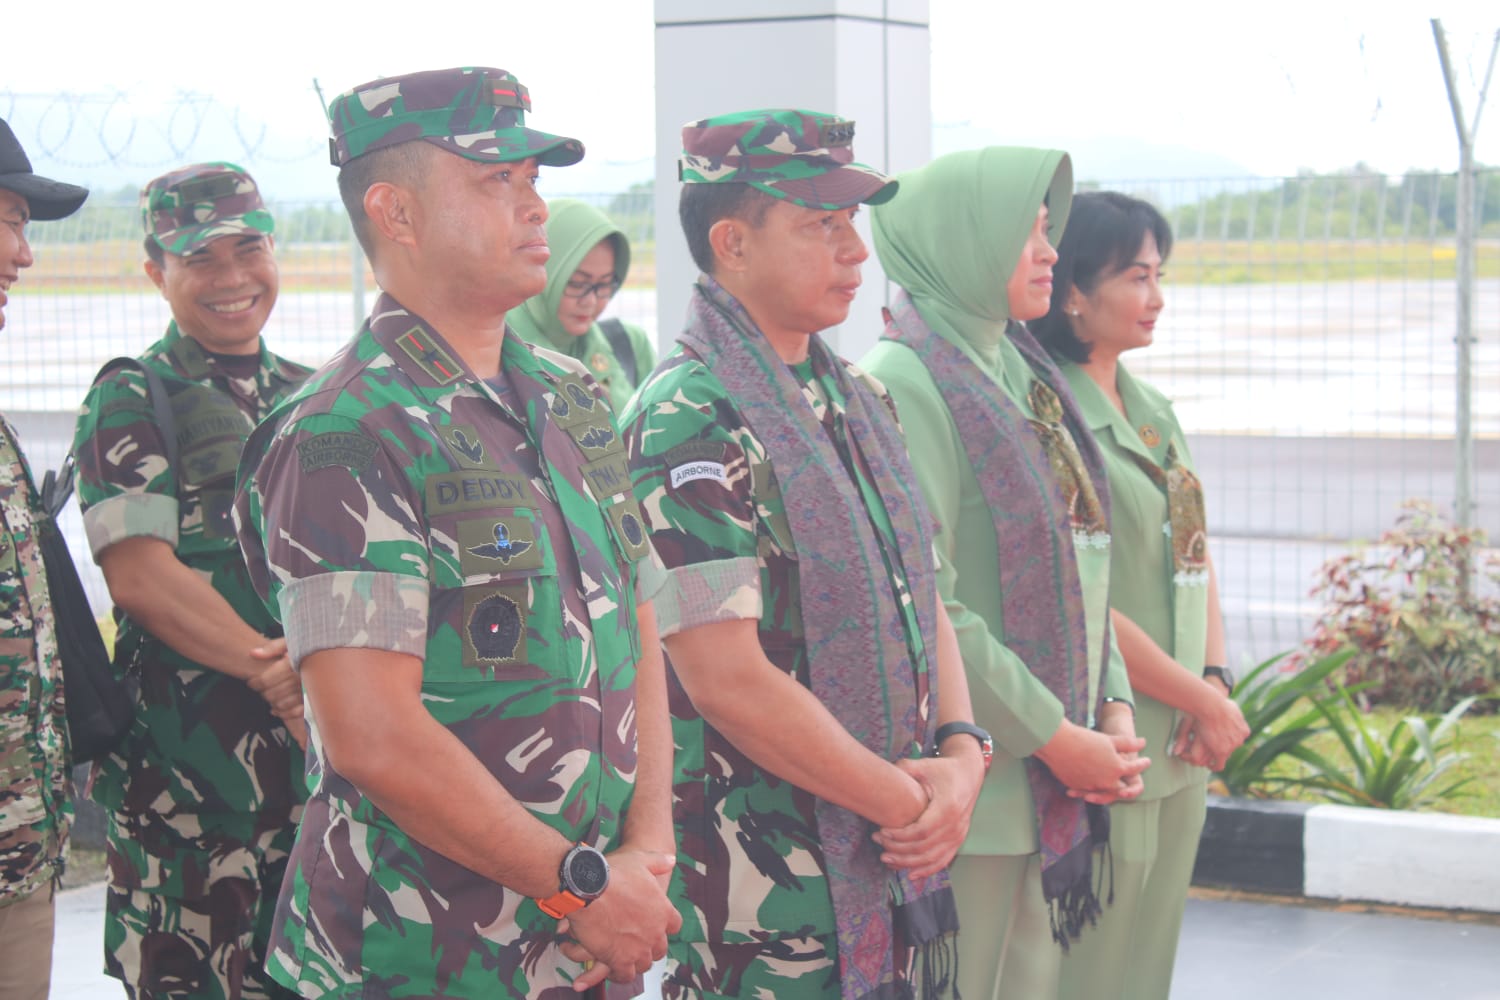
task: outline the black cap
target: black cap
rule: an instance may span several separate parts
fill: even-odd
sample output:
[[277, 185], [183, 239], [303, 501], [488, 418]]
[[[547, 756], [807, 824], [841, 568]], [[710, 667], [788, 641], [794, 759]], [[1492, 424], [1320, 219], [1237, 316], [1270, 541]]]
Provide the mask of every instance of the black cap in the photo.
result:
[[27, 199], [30, 219], [42, 221], [61, 219], [75, 212], [83, 203], [89, 192], [83, 187], [42, 177], [34, 173], [29, 160], [7, 122], [0, 118], [0, 189], [9, 190]]

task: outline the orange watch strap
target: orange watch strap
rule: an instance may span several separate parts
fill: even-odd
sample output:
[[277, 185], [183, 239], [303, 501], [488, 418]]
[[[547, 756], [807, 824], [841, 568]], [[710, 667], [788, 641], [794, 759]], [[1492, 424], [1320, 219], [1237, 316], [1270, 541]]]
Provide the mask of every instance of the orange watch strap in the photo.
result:
[[573, 912], [586, 906], [586, 902], [568, 890], [562, 890], [550, 897], [536, 900], [538, 907], [545, 913], [555, 919], [561, 919]]

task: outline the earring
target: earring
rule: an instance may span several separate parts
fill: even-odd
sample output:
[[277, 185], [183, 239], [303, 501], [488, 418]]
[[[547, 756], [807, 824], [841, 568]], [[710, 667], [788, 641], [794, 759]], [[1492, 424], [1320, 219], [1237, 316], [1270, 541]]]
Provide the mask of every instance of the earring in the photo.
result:
[[1069, 315], [1074, 317], [1078, 317], [1081, 313], [1076, 308], [1069, 311]]

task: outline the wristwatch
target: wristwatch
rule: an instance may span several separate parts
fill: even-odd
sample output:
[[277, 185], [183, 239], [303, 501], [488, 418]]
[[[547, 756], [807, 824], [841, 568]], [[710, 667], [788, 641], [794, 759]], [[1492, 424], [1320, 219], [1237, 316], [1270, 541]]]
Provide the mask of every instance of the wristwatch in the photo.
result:
[[609, 881], [609, 865], [603, 854], [594, 848], [579, 842], [569, 850], [561, 864], [559, 874], [559, 891], [552, 896], [535, 900], [540, 909], [553, 918], [560, 919], [585, 906], [604, 893]]
[[1231, 670], [1225, 666], [1212, 665], [1204, 667], [1203, 677], [1216, 677], [1224, 684], [1227, 692], [1232, 693], [1235, 686], [1236, 680]]
[[973, 723], [964, 721], [954, 721], [943, 724], [937, 729], [934, 739], [934, 746], [940, 748], [942, 743], [951, 735], [964, 734], [974, 737], [979, 743], [985, 773], [988, 773], [993, 761], [994, 747], [994, 740], [987, 731]]

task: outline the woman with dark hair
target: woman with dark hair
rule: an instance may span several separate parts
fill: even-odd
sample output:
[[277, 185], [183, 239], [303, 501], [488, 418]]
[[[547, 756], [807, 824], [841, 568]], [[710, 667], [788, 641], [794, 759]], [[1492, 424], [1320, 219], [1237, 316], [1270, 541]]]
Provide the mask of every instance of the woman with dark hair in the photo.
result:
[[900, 177], [901, 195], [873, 210], [874, 243], [884, 272], [902, 288], [891, 307], [885, 338], [861, 362], [897, 402], [916, 479], [941, 530], [937, 536], [938, 589], [957, 634], [976, 720], [994, 736], [994, 761], [952, 872], [963, 943], [958, 984], [967, 1000], [1056, 1000], [1063, 951], [1094, 933], [1088, 925], [1107, 901], [1095, 848], [1107, 837], [1106, 803], [1139, 794], [1145, 761], [1133, 728], [1128, 681], [1111, 635], [1108, 594], [1111, 554], [1104, 466], [1065, 379], [1024, 325], [1049, 309], [1055, 241], [1068, 223], [1072, 186], [1071, 161], [1059, 150], [994, 147], [951, 154]]
[[1247, 737], [1248, 729], [1230, 691], [1220, 606], [1207, 543], [1203, 496], [1182, 431], [1167, 397], [1132, 376], [1119, 360], [1123, 352], [1151, 345], [1163, 301], [1159, 281], [1173, 242], [1169, 224], [1152, 205], [1119, 193], [1082, 193], [1074, 199], [1068, 228], [1060, 243], [1049, 313], [1034, 325], [1038, 338], [1058, 360], [1104, 457], [1112, 500], [1111, 616], [1135, 696], [1135, 731], [1148, 742], [1145, 753], [1156, 761], [1146, 775], [1143, 795], [1110, 811], [1115, 901], [1062, 963], [1063, 996], [1160, 1000], [1168, 996], [1185, 899], [1204, 819], [1206, 777]]

